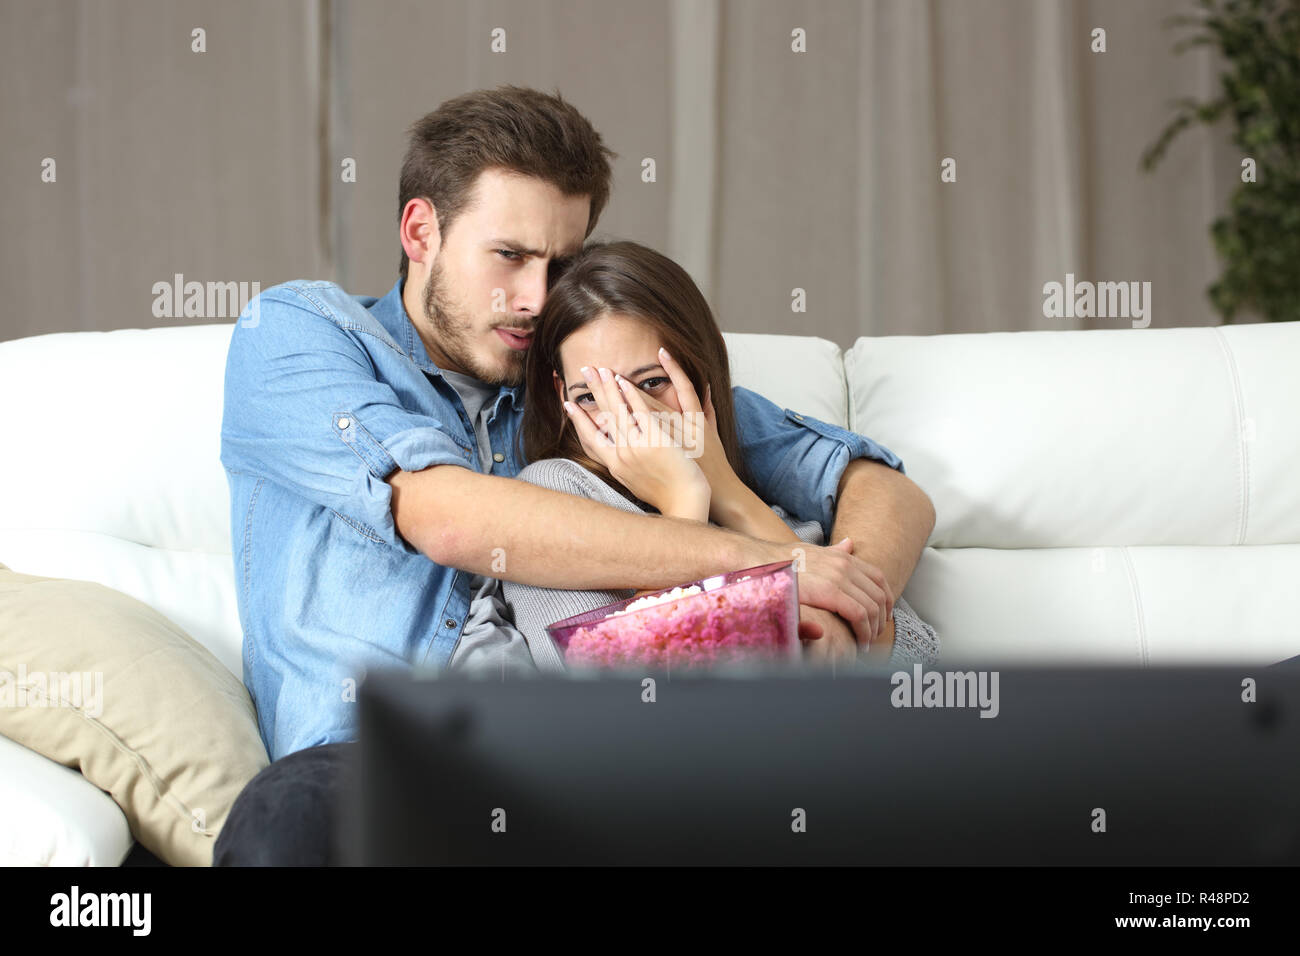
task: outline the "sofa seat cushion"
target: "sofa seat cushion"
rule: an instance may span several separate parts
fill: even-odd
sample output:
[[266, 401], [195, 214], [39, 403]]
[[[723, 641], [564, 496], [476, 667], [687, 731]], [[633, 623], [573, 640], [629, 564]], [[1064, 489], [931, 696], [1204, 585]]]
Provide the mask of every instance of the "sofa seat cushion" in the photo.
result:
[[990, 548], [926, 549], [904, 592], [917, 613], [943, 636], [940, 663], [942, 667], [1049, 666], [1267, 666], [1300, 653], [1300, 596], [1293, 584], [1300, 576], [1300, 544], [1232, 547], [1200, 546], [997, 549]]
[[109, 795], [92, 784], [82, 775], [0, 735], [0, 866], [120, 866], [134, 844], [127, 818]]

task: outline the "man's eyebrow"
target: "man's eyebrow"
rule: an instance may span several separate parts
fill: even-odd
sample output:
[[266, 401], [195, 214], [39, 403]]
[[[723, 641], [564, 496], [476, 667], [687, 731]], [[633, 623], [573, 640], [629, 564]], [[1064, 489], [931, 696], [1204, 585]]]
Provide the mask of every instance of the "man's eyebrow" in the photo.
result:
[[541, 254], [539, 250], [535, 250], [527, 247], [520, 243], [509, 239], [498, 239], [489, 239], [489, 244], [494, 247], [503, 247], [517, 253], [532, 256], [537, 256]]
[[[494, 247], [503, 247], [520, 254], [536, 257], [541, 257], [545, 254], [540, 250], [533, 249], [513, 240], [507, 239], [491, 239], [488, 243]], [[555, 256], [556, 262], [566, 262], [576, 256], [581, 249]]]
[[[624, 376], [625, 378], [632, 379], [644, 372], [661, 367], [658, 363], [652, 363], [636, 369]], [[585, 380], [579, 380], [576, 382], [566, 386], [566, 395], [569, 389], [587, 388]]]

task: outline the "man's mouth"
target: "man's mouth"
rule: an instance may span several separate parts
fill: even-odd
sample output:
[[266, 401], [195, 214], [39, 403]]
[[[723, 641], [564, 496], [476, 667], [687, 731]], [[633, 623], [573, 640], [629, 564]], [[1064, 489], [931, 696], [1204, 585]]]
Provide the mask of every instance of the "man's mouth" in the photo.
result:
[[502, 328], [496, 328], [495, 331], [510, 348], [517, 350], [525, 350], [530, 346], [533, 335], [532, 331], [525, 332], [517, 330], [513, 330]]

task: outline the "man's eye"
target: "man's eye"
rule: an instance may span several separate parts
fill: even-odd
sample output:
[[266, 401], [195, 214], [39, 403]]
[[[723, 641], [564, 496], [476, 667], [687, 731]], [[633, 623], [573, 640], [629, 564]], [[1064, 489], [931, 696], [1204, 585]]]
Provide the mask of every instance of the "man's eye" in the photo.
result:
[[501, 249], [497, 249], [496, 252], [501, 256], [509, 261], [517, 261], [522, 258], [521, 254], [511, 250]]

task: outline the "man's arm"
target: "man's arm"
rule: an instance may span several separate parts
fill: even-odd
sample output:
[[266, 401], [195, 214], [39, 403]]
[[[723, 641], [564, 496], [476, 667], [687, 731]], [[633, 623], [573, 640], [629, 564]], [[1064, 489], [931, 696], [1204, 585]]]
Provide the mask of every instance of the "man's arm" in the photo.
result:
[[863, 616], [866, 597], [875, 587], [857, 557], [839, 549], [759, 540], [728, 530], [673, 516], [632, 514], [583, 497], [536, 486], [524, 481], [476, 473], [460, 466], [438, 465], [416, 472], [395, 471], [389, 477], [392, 514], [398, 535], [438, 564], [541, 587], [590, 590], [625, 589], [656, 590], [723, 572], [790, 559], [793, 546], [805, 552], [800, 586], [801, 633], [820, 608], [828, 621], [857, 621]]
[[853, 539], [855, 555], [880, 568], [888, 581], [895, 597], [901, 594], [917, 564], [935, 525], [936, 513], [928, 495], [907, 476], [877, 461], [859, 458], [848, 463], [840, 481], [837, 496], [837, 505], [831, 540], [838, 541], [847, 536]]
[[[858, 457], [847, 465], [839, 482], [832, 540], [852, 539], [854, 555], [879, 568], [886, 578], [895, 599], [902, 593], [916, 566], [935, 525], [936, 514], [931, 500], [909, 477], [879, 462]], [[871, 658], [886, 657], [892, 647], [894, 622], [891, 617], [871, 648]]]
[[[396, 471], [387, 479], [392, 488], [392, 511], [399, 534], [437, 564], [542, 587], [591, 590], [629, 588], [656, 589], [781, 559], [772, 545], [735, 532], [671, 516], [632, 514], [586, 498], [536, 486], [521, 480], [480, 474], [458, 466], [440, 465], [417, 472]], [[503, 552], [505, 565], [496, 560]]]

